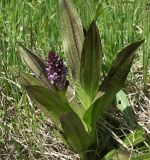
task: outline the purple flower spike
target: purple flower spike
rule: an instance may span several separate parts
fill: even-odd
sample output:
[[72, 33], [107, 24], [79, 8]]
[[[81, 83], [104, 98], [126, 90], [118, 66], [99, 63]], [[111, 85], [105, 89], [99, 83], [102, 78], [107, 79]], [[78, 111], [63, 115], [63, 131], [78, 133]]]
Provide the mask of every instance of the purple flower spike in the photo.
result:
[[65, 87], [67, 80], [66, 75], [67, 77], [67, 67], [64, 65], [63, 60], [58, 54], [52, 51], [50, 51], [48, 56], [47, 65], [46, 69], [48, 78], [49, 79], [51, 84], [55, 86], [57, 89], [61, 90]]

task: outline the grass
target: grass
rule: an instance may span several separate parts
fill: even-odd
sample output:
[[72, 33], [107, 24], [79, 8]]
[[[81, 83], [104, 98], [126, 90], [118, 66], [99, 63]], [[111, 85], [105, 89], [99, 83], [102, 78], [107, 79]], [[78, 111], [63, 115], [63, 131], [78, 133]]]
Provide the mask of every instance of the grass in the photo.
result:
[[[12, 159], [71, 159], [75, 158], [77, 156], [69, 150], [57, 137], [56, 133], [52, 134], [52, 132], [55, 132], [52, 122], [48, 123], [46, 117], [32, 105], [29, 98], [16, 79], [12, 77], [8, 69], [9, 66], [18, 66], [22, 70], [28, 71], [20, 59], [18, 48], [18, 41], [21, 42], [41, 56], [45, 58], [49, 50], [56, 50], [63, 56], [60, 30], [59, 11], [58, 1], [54, 0], [39, 0], [35, 1], [15, 0], [0, 0], [0, 54], [2, 62], [0, 69], [0, 89], [1, 91], [0, 96], [1, 100], [0, 115], [0, 159], [6, 159], [12, 157]], [[150, 15], [150, 7], [147, 0], [138, 0], [134, 1], [130, 0], [102, 0], [98, 2], [97, 0], [89, 1], [91, 0], [73, 0], [81, 16], [85, 30], [93, 18], [97, 16], [96, 13], [100, 15], [97, 21], [100, 30], [105, 57], [105, 62], [109, 68], [118, 51], [128, 44], [145, 37], [146, 41], [139, 53], [138, 61], [136, 61], [137, 66], [142, 66], [143, 76], [140, 85], [146, 85], [150, 73], [148, 72], [149, 68], [150, 50], [150, 27], [149, 23]], [[136, 82], [137, 78], [133, 71], [133, 76]]]

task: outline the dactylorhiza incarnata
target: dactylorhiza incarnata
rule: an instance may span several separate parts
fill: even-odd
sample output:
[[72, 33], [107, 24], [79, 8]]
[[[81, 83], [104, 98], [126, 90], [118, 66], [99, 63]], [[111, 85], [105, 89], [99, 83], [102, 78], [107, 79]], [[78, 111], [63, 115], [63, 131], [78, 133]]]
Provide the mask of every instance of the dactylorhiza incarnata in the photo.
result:
[[66, 85], [67, 81], [67, 67], [64, 65], [63, 58], [59, 56], [56, 52], [52, 51], [50, 51], [48, 55], [47, 63], [46, 67], [46, 71], [47, 73], [48, 79], [52, 85], [56, 87], [59, 90], [63, 90]]

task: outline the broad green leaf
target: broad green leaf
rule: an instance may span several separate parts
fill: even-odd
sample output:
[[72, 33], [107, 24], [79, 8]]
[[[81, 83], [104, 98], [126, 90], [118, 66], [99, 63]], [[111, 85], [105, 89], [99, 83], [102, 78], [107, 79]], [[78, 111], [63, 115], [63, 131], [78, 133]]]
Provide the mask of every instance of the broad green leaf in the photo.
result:
[[[30, 86], [26, 86], [26, 89], [31, 98], [40, 104], [41, 104], [42, 107], [40, 108], [43, 108], [43, 112], [49, 112], [49, 115], [51, 115], [51, 118], [54, 119], [57, 124], [60, 122], [60, 117], [63, 113], [67, 112], [72, 111], [72, 110], [69, 105], [66, 99], [57, 91], [50, 90], [46, 88], [36, 85], [28, 85]], [[46, 114], [47, 116], [47, 113]]]
[[135, 56], [135, 52], [144, 41], [145, 40], [141, 40], [131, 44], [125, 48], [120, 52], [119, 53], [114, 61], [112, 66], [106, 77], [103, 82], [100, 88], [101, 90], [106, 92], [107, 90], [111, 90], [115, 92], [116, 92], [117, 89], [117, 93], [123, 86], [127, 76], [130, 70], [132, 63], [133, 60]]
[[61, 26], [62, 38], [64, 51], [66, 55], [68, 67], [71, 75], [70, 79], [73, 78], [73, 81], [79, 81], [80, 71], [80, 64], [82, 48], [83, 43], [84, 39], [84, 35], [82, 26], [80, 18], [74, 5], [71, 0], [60, 0], [60, 12]]
[[124, 112], [124, 111], [126, 108], [127, 107], [131, 106], [130, 105], [127, 97], [123, 90], [120, 90], [116, 95], [116, 101], [118, 109], [122, 112]]
[[92, 141], [90, 137], [85, 130], [84, 125], [83, 126], [82, 122], [78, 116], [73, 112], [66, 112], [68, 113], [64, 113], [61, 117], [61, 124], [67, 138], [67, 140], [70, 145], [74, 150], [75, 152], [80, 153], [87, 151], [90, 146], [92, 143]]
[[24, 71], [19, 71], [19, 69], [13, 67], [9, 67], [10, 72], [14, 75], [12, 76], [15, 76], [23, 86], [32, 85], [37, 85], [44, 86], [44, 84], [36, 78], [28, 74], [23, 72]]
[[116, 98], [117, 108], [123, 113], [124, 117], [128, 124], [131, 128], [135, 128], [137, 126], [134, 112], [132, 108], [129, 103], [128, 99], [126, 95], [123, 91], [124, 90], [121, 90], [116, 94]]
[[86, 112], [84, 116], [85, 121], [89, 124], [89, 128], [95, 130], [96, 120], [97, 122], [98, 117], [102, 115], [104, 111], [108, 108], [115, 97], [115, 96], [120, 90], [123, 86], [125, 82], [127, 76], [130, 70], [132, 63], [133, 60], [135, 56], [135, 50], [145, 41], [143, 40], [131, 44], [121, 51], [116, 58], [116, 59], [113, 64], [112, 67], [108, 73], [108, 74], [104, 80], [100, 88], [101, 88], [101, 91], [104, 92], [103, 96], [96, 100]]
[[90, 26], [87, 32], [83, 45], [83, 47], [81, 59], [80, 78], [81, 87], [85, 92], [89, 100], [89, 104], [85, 104], [89, 106], [95, 97], [97, 93], [99, 87], [100, 77], [100, 72], [102, 60], [102, 49], [100, 37], [98, 28], [97, 27], [95, 22], [93, 21]]
[[65, 96], [66, 96], [68, 103], [69, 101], [70, 106], [75, 113], [81, 118], [79, 119], [83, 119], [83, 116], [85, 112], [85, 108], [82, 106], [80, 102], [78, 102], [78, 101], [75, 94], [75, 90], [70, 86], [68, 86]]
[[20, 54], [22, 58], [25, 63], [37, 77], [38, 78], [48, 85], [50, 85], [47, 79], [46, 70], [45, 71], [46, 66], [43, 60], [41, 59], [31, 51], [21, 44], [19, 44], [20, 46]]

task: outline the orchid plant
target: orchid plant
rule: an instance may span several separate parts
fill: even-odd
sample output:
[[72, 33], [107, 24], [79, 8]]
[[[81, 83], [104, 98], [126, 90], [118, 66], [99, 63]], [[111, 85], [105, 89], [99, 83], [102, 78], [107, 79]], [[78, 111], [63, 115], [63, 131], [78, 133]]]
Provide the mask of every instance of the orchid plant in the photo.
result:
[[66, 58], [67, 66], [65, 66], [62, 58], [54, 51], [49, 52], [47, 61], [45, 61], [21, 44], [20, 45], [20, 53], [22, 58], [25, 63], [31, 70], [37, 78], [22, 72], [15, 68], [11, 68], [12, 73], [17, 76], [29, 95], [37, 105], [47, 116], [51, 118], [59, 130], [64, 132], [67, 141], [74, 151], [80, 154], [83, 159], [95, 160], [103, 157], [107, 152], [103, 153], [107, 145], [106, 139], [99, 136], [98, 133], [97, 123], [101, 120], [100, 118], [110, 106], [116, 95], [122, 88], [129, 72], [134, 58], [136, 49], [142, 44], [144, 40], [138, 41], [129, 45], [119, 53], [113, 63], [111, 68], [105, 77], [102, 72], [103, 58], [103, 54], [101, 40], [96, 22], [93, 20], [85, 35], [84, 33], [80, 18], [74, 5], [70, 0], [60, 0], [60, 13], [61, 27], [63, 47]]

